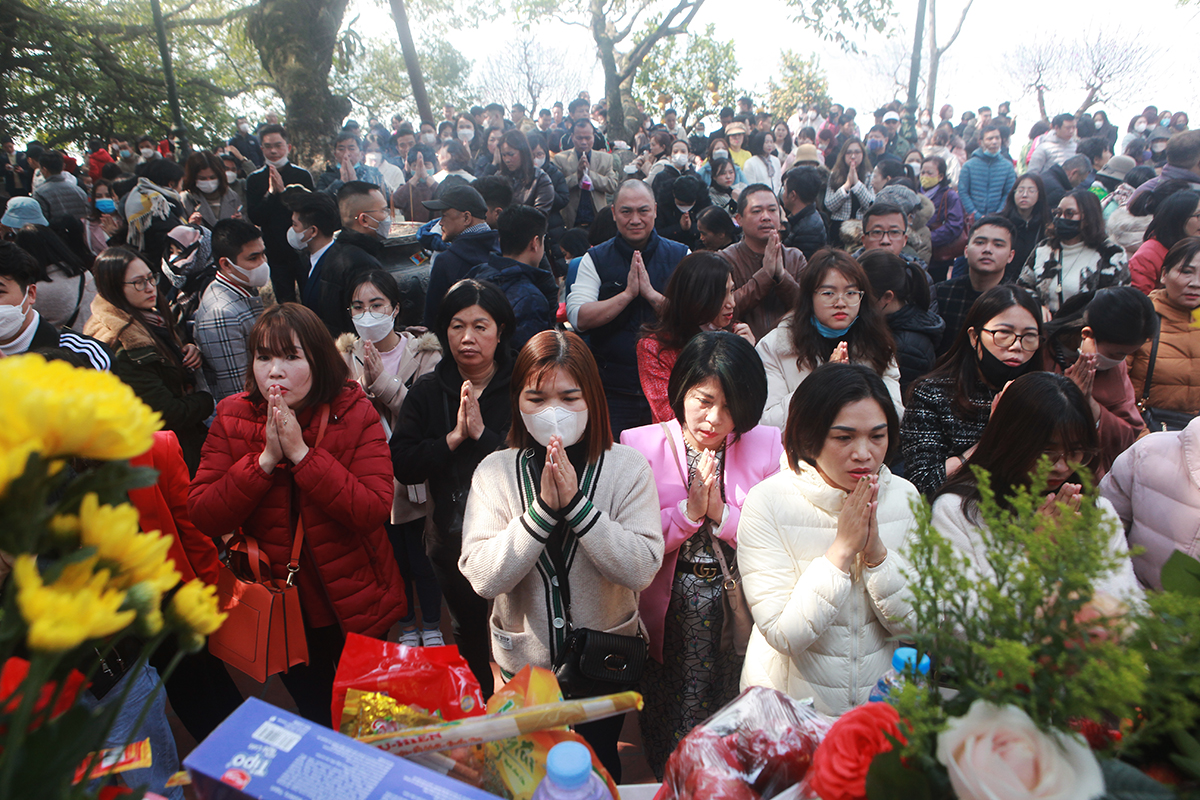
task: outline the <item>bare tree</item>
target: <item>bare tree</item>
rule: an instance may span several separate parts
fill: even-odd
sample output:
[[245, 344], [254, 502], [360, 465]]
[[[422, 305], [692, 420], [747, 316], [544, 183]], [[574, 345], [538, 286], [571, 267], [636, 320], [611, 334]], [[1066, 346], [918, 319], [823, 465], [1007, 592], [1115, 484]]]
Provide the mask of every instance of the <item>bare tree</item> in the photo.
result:
[[926, 81], [926, 107], [933, 114], [938, 73], [941, 58], [960, 35], [965, 19], [972, 6], [974, 0], [968, 0], [962, 10], [952, 34], [944, 44], [939, 46], [937, 36], [937, 0], [927, 0], [929, 12], [929, 62]]
[[578, 53], [555, 48], [547, 44], [545, 37], [537, 38], [525, 31], [514, 40], [481, 58], [477, 82], [480, 97], [490, 102], [498, 102], [507, 106], [518, 102], [525, 106], [531, 116], [535, 116], [540, 107], [554, 100], [567, 100], [574, 97], [585, 86], [588, 72], [585, 63]]
[[1140, 79], [1151, 73], [1156, 51], [1124, 32], [1120, 39], [1101, 32], [1086, 34], [1075, 40], [1064, 41], [1053, 36], [1020, 46], [1006, 57], [1009, 73], [1024, 92], [1036, 94], [1041, 119], [1048, 120], [1047, 97], [1050, 93], [1081, 90], [1084, 95], [1075, 112], [1078, 117], [1094, 105], [1111, 102], [1135, 90]]
[[[870, 77], [868, 98], [874, 108], [907, 96], [910, 77], [911, 55], [911, 47], [906, 43], [912, 39], [902, 25], [898, 26], [896, 31], [883, 42], [879, 48], [871, 51], [868, 56], [866, 66]], [[922, 84], [925, 78], [918, 76], [918, 87]]]

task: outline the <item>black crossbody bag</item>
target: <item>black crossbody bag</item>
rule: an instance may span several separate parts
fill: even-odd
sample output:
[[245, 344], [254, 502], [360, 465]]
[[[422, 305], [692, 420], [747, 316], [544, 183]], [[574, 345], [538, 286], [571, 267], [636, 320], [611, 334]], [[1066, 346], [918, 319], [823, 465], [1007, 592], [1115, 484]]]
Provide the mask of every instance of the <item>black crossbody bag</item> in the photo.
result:
[[1184, 412], [1153, 407], [1149, 405], [1149, 399], [1157, 353], [1159, 345], [1161, 326], [1161, 317], [1156, 314], [1156, 325], [1141, 398], [1137, 401], [1137, 406], [1150, 433], [1156, 432], [1181, 431], [1191, 422], [1195, 415]]

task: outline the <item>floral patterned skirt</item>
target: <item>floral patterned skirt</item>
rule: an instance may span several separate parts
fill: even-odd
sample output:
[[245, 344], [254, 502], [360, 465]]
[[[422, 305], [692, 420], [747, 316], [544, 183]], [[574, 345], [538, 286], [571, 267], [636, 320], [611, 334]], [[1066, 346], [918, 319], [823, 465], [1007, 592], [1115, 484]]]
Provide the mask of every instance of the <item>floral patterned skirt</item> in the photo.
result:
[[681, 739], [695, 727], [737, 696], [743, 658], [732, 652], [721, 652], [720, 641], [724, 614], [720, 573], [709, 581], [684, 572], [676, 572], [664, 625], [663, 664], [648, 657], [641, 688], [645, 704], [639, 718], [645, 755], [657, 778], [661, 780], [666, 761]]

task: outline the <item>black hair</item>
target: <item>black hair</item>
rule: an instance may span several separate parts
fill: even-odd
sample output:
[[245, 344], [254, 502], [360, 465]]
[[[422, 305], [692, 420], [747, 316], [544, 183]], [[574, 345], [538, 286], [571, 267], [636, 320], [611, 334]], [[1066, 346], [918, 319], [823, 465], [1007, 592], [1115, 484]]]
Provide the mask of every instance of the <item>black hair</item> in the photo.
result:
[[[974, 452], [965, 463], [935, 494], [961, 496], [963, 513], [973, 517], [981, 497], [972, 466], [978, 466], [987, 470], [989, 483], [1001, 508], [1009, 509], [1016, 488], [1029, 485], [1031, 473], [1046, 450], [1056, 438], [1065, 450], [1078, 450], [1084, 454], [1085, 467], [1099, 452], [1098, 434], [1087, 399], [1072, 380], [1051, 372], [1033, 372], [1019, 377], [1007, 388], [997, 402]], [[1014, 430], [1020, 430], [1020, 435], [1013, 435]]]
[[751, 156], [766, 156], [764, 149], [766, 136], [770, 132], [755, 130], [748, 135], [746, 147]]
[[1158, 206], [1144, 235], [1144, 241], [1155, 239], [1168, 250], [1186, 236], [1185, 228], [1200, 205], [1200, 194], [1192, 190], [1182, 190], [1171, 195]]
[[815, 167], [805, 166], [793, 168], [784, 175], [785, 189], [797, 195], [801, 201], [807, 204], [813, 204], [824, 189], [824, 181], [819, 170]]
[[499, 174], [508, 176], [519, 181], [521, 186], [531, 186], [534, 180], [535, 170], [533, 163], [531, 149], [526, 135], [516, 127], [504, 133], [501, 142], [501, 146], [506, 145], [519, 153], [521, 164], [516, 173], [509, 172], [502, 159], [499, 166]]
[[878, 169], [886, 182], [890, 182], [898, 178], [906, 178], [908, 174], [905, 163], [891, 158], [881, 158], [875, 165], [875, 169]]
[[1181, 179], [1161, 180], [1152, 190], [1141, 192], [1132, 197], [1128, 204], [1128, 210], [1132, 216], [1142, 216], [1153, 215], [1161, 204], [1169, 197], [1177, 192], [1190, 189], [1192, 184]]
[[454, 283], [440, 301], [435, 319], [435, 334], [446, 357], [451, 357], [448, 335], [449, 326], [455, 314], [474, 305], [479, 305], [496, 323], [500, 330], [495, 359], [499, 361], [507, 361], [516, 325], [514, 312], [510, 302], [504, 293], [492, 283], [468, 278]]
[[[422, 156], [426, 164], [431, 170], [436, 172], [438, 165], [436, 154], [434, 148], [428, 145], [421, 143], [417, 143], [410, 147], [406, 156], [406, 163], [414, 164], [418, 154]], [[443, 145], [449, 144], [452, 139], [442, 143]]]
[[687, 173], [676, 178], [672, 185], [672, 194], [675, 199], [684, 203], [696, 203], [708, 193], [701, 178], [697, 174]]
[[[82, 267], [89, 269], [94, 260], [95, 255], [90, 249], [86, 240], [86, 230], [81, 219], [70, 214], [60, 214], [49, 219], [49, 229], [56, 233]], [[97, 184], [104, 185], [98, 180]]]
[[545, 136], [541, 133], [536, 131], [532, 131], [525, 135], [527, 142], [531, 152], [538, 147], [542, 148], [543, 152], [548, 154], [549, 150]]
[[366, 271], [355, 273], [347, 284], [344, 305], [349, 308], [356, 290], [361, 286], [370, 283], [378, 288], [394, 309], [401, 309], [403, 299], [396, 277], [382, 269], [371, 269]]
[[1062, 113], [1055, 116], [1052, 121], [1052, 125], [1055, 129], [1059, 128], [1068, 121], [1074, 121], [1075, 118], [1073, 114], [1067, 113]]
[[281, 124], [267, 124], [260, 129], [257, 134], [260, 142], [266, 135], [277, 134], [281, 136], [285, 142], [288, 141], [288, 135], [286, 129]]
[[783, 437], [783, 447], [792, 472], [798, 472], [802, 461], [814, 466], [836, 418], [845, 406], [863, 400], [875, 400], [887, 420], [888, 445], [884, 460], [885, 464], [891, 462], [899, 450], [900, 427], [899, 418], [893, 401], [881, 377], [869, 367], [861, 364], [827, 363], [815, 368], [793, 394], [789, 406]]
[[501, 255], [514, 256], [523, 253], [535, 237], [545, 237], [547, 226], [547, 217], [543, 212], [531, 206], [520, 204], [514, 204], [504, 209], [499, 215], [497, 222]]
[[658, 320], [645, 328], [646, 335], [656, 338], [664, 348], [679, 350], [700, 330], [700, 326], [713, 321], [721, 310], [726, 294], [731, 268], [729, 262], [715, 252], [700, 250], [684, 257], [673, 271], [663, 292], [664, 298]]
[[1154, 168], [1146, 165], [1139, 165], [1129, 170], [1123, 178], [1123, 182], [1135, 188], [1140, 186], [1157, 175]]
[[715, 205], [710, 205], [702, 210], [696, 217], [696, 224], [711, 232], [726, 235], [731, 243], [740, 240], [740, 228], [730, 215], [726, 209]]
[[559, 246], [567, 253], [570, 258], [581, 257], [587, 252], [591, 245], [588, 239], [588, 230], [581, 228], [571, 228], [565, 232], [559, 242]]
[[739, 196], [737, 207], [737, 212], [739, 216], [744, 215], [749, 204], [752, 195], [764, 192], [771, 194], [777, 205], [778, 200], [772, 187], [766, 184], [760, 183], [756, 183], [748, 186], [743, 189]]
[[184, 170], [174, 161], [163, 158], [158, 158], [144, 164], [141, 176], [160, 187], [166, 188], [182, 180], [184, 176]]
[[[444, 147], [448, 149], [451, 157], [451, 160], [448, 166], [448, 170], [466, 170], [470, 164], [470, 152], [466, 145], [460, 140], [456, 138], [444, 141], [439, 145], [439, 149]], [[415, 145], [414, 149], [419, 148], [421, 145]], [[410, 157], [412, 157], [412, 150], [410, 150]]]
[[[1107, 240], [1107, 233], [1099, 198], [1088, 189], [1078, 188], [1067, 193], [1064, 198], [1071, 198], [1075, 201], [1080, 216], [1081, 228], [1081, 237], [1085, 246], [1094, 250], [1100, 250], [1105, 244]], [[1048, 238], [1050, 245], [1055, 248], [1062, 246], [1056, 231], [1052, 225]]]
[[875, 202], [864, 211], [862, 217], [862, 227], [865, 232], [871, 219], [878, 216], [900, 215], [904, 221], [905, 231], [908, 232], [908, 214], [899, 206], [891, 203], [883, 202]]
[[580, 108], [585, 108], [590, 109], [590, 105], [588, 101], [578, 97], [569, 103], [567, 107], [568, 115], [573, 115], [576, 110]]
[[[1007, 196], [1004, 208], [1001, 213], [1009, 222], [1010, 233], [1015, 241], [1016, 233], [1015, 224], [1011, 221], [1021, 216], [1015, 202], [1016, 190], [1023, 181], [1032, 181], [1038, 192], [1038, 198], [1033, 207], [1031, 214], [1031, 219], [1045, 223], [1049, 218], [1049, 210], [1044, 181], [1039, 174], [1027, 172], [1016, 178]], [[976, 224], [977, 227], [983, 220], [978, 220]]]
[[998, 214], [991, 214], [978, 218], [974, 223], [968, 233], [968, 238], [974, 235], [982, 226], [993, 226], [1003, 228], [1009, 233], [1010, 241], [1010, 247], [1015, 244], [1016, 234], [1016, 225], [1008, 218]]
[[880, 249], [872, 249], [863, 254], [858, 260], [866, 273], [874, 296], [878, 299], [889, 291], [903, 304], [912, 304], [923, 310], [928, 310], [930, 300], [929, 283], [924, 270], [919, 266], [888, 250]]
[[[989, 321], [1009, 308], [1019, 306], [1025, 309], [1035, 322], [1040, 337], [1044, 335], [1040, 304], [1030, 292], [1022, 287], [1009, 284], [1001, 284], [986, 291], [977, 298], [968, 310], [961, 328], [954, 332], [947, 331], [947, 335], [954, 335], [953, 344], [939, 359], [931, 372], [910, 385], [910, 394], [924, 380], [941, 380], [949, 382], [953, 386], [954, 408], [960, 415], [967, 416], [975, 413], [974, 401], [991, 395], [1001, 387], [988, 388], [978, 366], [978, 357], [967, 331], [973, 327], [977, 332]], [[1032, 371], [1042, 370], [1042, 358], [1040, 349], [1031, 355]]]
[[346, 130], [344, 130], [336, 135], [333, 142], [334, 149], [343, 141], [354, 141], [357, 147], [361, 150], [362, 144], [361, 138], [357, 135]]
[[489, 209], [498, 207], [504, 209], [512, 205], [514, 195], [511, 180], [498, 175], [491, 175], [476, 179], [471, 185], [480, 193]]
[[212, 231], [211, 240], [211, 250], [214, 261], [218, 263], [220, 258], [225, 258], [234, 264], [245, 245], [263, 238], [263, 233], [258, 227], [244, 220], [234, 219], [224, 219], [217, 222]]
[[[1070, 298], [1060, 309], [1053, 321], [1046, 324], [1046, 338], [1052, 344], [1060, 342], [1064, 348], [1078, 349], [1083, 327], [1090, 327], [1095, 341], [1127, 346], [1139, 346], [1152, 337], [1155, 329], [1156, 311], [1152, 300], [1136, 288], [1125, 286], [1121, 287], [1108, 287], [1095, 292], [1085, 292]], [[1060, 363], [1064, 368], [1070, 364]]]
[[1105, 138], [1097, 136], [1092, 136], [1080, 140], [1077, 145], [1076, 150], [1076, 154], [1083, 155], [1094, 161], [1102, 156], [1104, 152], [1109, 151], [1112, 149]]
[[316, 227], [323, 236], [331, 236], [342, 227], [341, 217], [336, 201], [326, 193], [299, 190], [284, 199], [287, 207], [294, 212], [305, 227]]
[[34, 257], [13, 242], [0, 240], [0, 277], [14, 280], [23, 291], [27, 289], [29, 285], [36, 283], [40, 280], [44, 270]]
[[710, 187], [714, 187], [721, 191], [732, 191], [730, 190], [722, 190], [716, 183], [716, 179], [719, 173], [723, 171], [728, 164], [734, 166], [735, 181], [736, 183], [736, 166], [732, 160], [728, 158], [715, 158], [710, 160]]
[[595, 219], [588, 230], [588, 239], [592, 246], [598, 245], [619, 235], [619, 231], [616, 225], [611, 204], [598, 211]]
[[759, 424], [767, 398], [767, 379], [761, 359], [753, 346], [741, 336], [725, 331], [714, 331], [695, 334], [682, 349], [670, 374], [667, 393], [669, 404], [681, 426], [685, 424], [684, 403], [688, 391], [710, 378], [718, 378], [725, 396], [725, 401], [734, 425], [735, 440]]
[[48, 150], [39, 158], [39, 163], [44, 173], [51, 174], [58, 174], [62, 172], [65, 166], [65, 161], [61, 153], [55, 150]]
[[56, 265], [69, 277], [76, 277], [84, 272], [84, 267], [74, 253], [53, 230], [46, 226], [31, 224], [27, 224], [15, 232], [13, 242], [30, 255], [38, 262], [41, 272], [37, 282], [50, 280], [47, 270], [51, 265]]

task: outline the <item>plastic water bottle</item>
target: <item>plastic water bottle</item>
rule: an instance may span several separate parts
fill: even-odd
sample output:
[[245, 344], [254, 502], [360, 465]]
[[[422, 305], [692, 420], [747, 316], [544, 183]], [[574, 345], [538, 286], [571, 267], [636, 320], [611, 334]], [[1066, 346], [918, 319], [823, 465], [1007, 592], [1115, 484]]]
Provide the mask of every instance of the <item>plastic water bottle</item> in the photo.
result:
[[928, 655], [918, 657], [917, 651], [910, 647], [900, 647], [895, 650], [892, 657], [892, 668], [881, 677], [871, 691], [869, 697], [869, 702], [880, 702], [885, 701], [888, 695], [894, 690], [898, 691], [906, 680], [905, 672], [915, 664], [918, 675], [926, 675], [930, 667], [930, 660]]
[[532, 796], [532, 800], [613, 800], [605, 782], [593, 772], [590, 752], [586, 746], [577, 742], [561, 742], [549, 750], [546, 765], [546, 775]]

